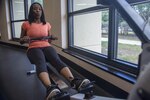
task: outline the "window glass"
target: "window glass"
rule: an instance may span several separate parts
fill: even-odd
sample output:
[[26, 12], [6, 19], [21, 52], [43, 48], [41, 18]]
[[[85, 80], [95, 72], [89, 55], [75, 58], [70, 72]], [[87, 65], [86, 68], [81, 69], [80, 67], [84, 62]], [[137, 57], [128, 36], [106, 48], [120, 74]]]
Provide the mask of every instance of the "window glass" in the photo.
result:
[[28, 0], [28, 12], [32, 3], [37, 2], [41, 4], [43, 7], [43, 0]]
[[[132, 7], [137, 11], [137, 12], [144, 20], [145, 21], [143, 29], [144, 33], [145, 32], [145, 28], [148, 24], [150, 27], [150, 2], [146, 2], [148, 3], [139, 4]], [[149, 36], [150, 38], [149, 33], [145, 33], [145, 35], [149, 38]]]
[[87, 8], [92, 7], [97, 5], [97, 0], [73, 0], [73, 11], [79, 10]]
[[13, 10], [14, 20], [20, 20], [25, 19], [24, 8], [24, 0], [13, 0]]
[[141, 52], [141, 42], [136, 35], [129, 26], [126, 22], [120, 15], [118, 21], [119, 19], [118, 27], [119, 25], [118, 30], [118, 51], [117, 58], [123, 60], [137, 64], [138, 64], [138, 57]]
[[147, 3], [139, 4], [132, 7], [138, 12], [136, 13], [140, 13], [138, 14], [142, 16], [141, 17], [146, 21], [148, 21], [148, 20], [150, 17], [150, 2]]
[[[116, 11], [117, 10], [116, 5], [109, 7], [108, 6], [109, 10], [104, 8], [99, 7], [97, 7], [102, 5], [99, 3], [106, 3], [105, 1], [101, 0], [67, 0], [69, 1], [68, 5], [69, 11], [68, 9], [69, 35], [69, 50], [71, 50], [75, 52], [80, 51], [78, 53], [84, 56], [86, 56], [93, 60], [104, 63], [108, 67], [110, 66], [118, 71], [125, 72], [134, 77], [138, 74], [138, 66], [139, 54], [140, 54], [142, 50], [141, 46], [142, 44], [141, 42], [129, 25], [128, 25], [126, 21], [131, 21], [127, 17], [125, 21]], [[142, 16], [146, 23], [144, 24], [150, 24], [150, 2], [148, 3], [144, 2], [147, 0], [141, 1], [143, 0], [131, 0], [133, 8], [137, 11], [138, 14]], [[123, 5], [119, 5], [123, 7], [120, 7], [124, 9]], [[128, 15], [128, 13], [124, 13], [124, 15]], [[137, 36], [141, 36], [144, 34], [141, 34]], [[78, 11], [78, 10], [82, 10], [83, 11]], [[112, 32], [110, 31], [108, 30], [112, 30]], [[131, 13], [133, 12], [128, 11]], [[113, 22], [108, 22], [111, 21]], [[143, 29], [144, 31], [144, 26]]]
[[96, 12], [80, 15], [74, 16], [74, 46], [76, 46], [89, 50], [99, 53], [103, 53], [103, 54], [107, 55], [108, 41], [108, 11], [98, 11], [100, 12]]
[[109, 28], [108, 30], [109, 26], [109, 11], [108, 10], [106, 11], [102, 11], [102, 24], [101, 22], [102, 26], [101, 25], [102, 33], [101, 43], [103, 44], [101, 44], [102, 50], [101, 48], [102, 52], [100, 53], [105, 54], [107, 55], [108, 51], [108, 36]]
[[[141, 46], [141, 42], [129, 26], [122, 18], [121, 16], [119, 19], [119, 24], [118, 31], [119, 35], [117, 36], [119, 36], [118, 41], [118, 58], [123, 60], [128, 61], [133, 63], [138, 64], [138, 58], [141, 51], [142, 51]], [[150, 24], [149, 17], [150, 19], [150, 2], [146, 3], [143, 3], [135, 5], [133, 7], [140, 16], [141, 14], [141, 17], [147, 22], [144, 24]], [[144, 31], [144, 28], [143, 29]]]
[[14, 23], [14, 27], [15, 31], [14, 29], [15, 33], [15, 38], [20, 38], [21, 30], [21, 26], [23, 22], [16, 22]]

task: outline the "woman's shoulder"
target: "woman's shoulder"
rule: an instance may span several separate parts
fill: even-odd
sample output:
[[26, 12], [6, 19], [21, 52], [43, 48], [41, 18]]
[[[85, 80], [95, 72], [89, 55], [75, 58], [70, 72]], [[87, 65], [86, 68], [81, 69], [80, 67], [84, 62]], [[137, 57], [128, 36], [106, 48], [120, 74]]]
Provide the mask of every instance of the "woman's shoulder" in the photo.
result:
[[46, 22], [46, 26], [47, 24], [49, 31], [51, 28], [51, 24], [48, 22]]
[[46, 22], [46, 24], [50, 25], [50, 22]]
[[29, 21], [24, 21], [23, 24], [29, 24]]
[[51, 24], [48, 22], [46, 22], [46, 26], [47, 25], [51, 27]]
[[30, 24], [28, 21], [24, 21], [22, 24], [22, 25], [27, 26], [31, 25]]
[[30, 26], [30, 23], [27, 21], [25, 21], [22, 23], [22, 27], [26, 28]]

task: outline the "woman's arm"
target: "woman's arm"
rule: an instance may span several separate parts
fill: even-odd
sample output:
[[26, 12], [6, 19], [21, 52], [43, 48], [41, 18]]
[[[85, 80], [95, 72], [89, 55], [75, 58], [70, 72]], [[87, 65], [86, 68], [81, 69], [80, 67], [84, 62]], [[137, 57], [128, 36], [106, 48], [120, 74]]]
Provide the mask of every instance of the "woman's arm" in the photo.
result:
[[[51, 31], [48, 31], [48, 36], [51, 36], [54, 40], [58, 40], [58, 38], [53, 35], [52, 35]], [[49, 43], [53, 42], [52, 41], [52, 39], [49, 39]]]
[[30, 39], [29, 36], [28, 37], [26, 32], [22, 27], [21, 29], [20, 42], [21, 44], [28, 43]]
[[[50, 29], [48, 32], [48, 36], [52, 36]], [[50, 43], [53, 41], [50, 39], [47, 41]]]

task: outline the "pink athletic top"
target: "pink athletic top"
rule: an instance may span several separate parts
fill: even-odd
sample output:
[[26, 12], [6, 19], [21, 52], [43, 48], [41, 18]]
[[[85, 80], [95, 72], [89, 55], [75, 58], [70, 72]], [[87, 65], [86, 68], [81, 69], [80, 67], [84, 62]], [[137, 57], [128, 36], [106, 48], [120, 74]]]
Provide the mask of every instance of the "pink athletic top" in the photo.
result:
[[[37, 24], [39, 23], [34, 23], [30, 24], [28, 23], [30, 22], [26, 21], [22, 24], [22, 28], [27, 32], [27, 36], [31, 37], [29, 38], [34, 38], [39, 37], [48, 36], [48, 31], [50, 31], [51, 27], [51, 25], [47, 22], [44, 26], [43, 23]], [[38, 40], [40, 41], [37, 40], [29, 43], [29, 47], [27, 48], [31, 48], [44, 47], [51, 46], [48, 41], [49, 40]]]

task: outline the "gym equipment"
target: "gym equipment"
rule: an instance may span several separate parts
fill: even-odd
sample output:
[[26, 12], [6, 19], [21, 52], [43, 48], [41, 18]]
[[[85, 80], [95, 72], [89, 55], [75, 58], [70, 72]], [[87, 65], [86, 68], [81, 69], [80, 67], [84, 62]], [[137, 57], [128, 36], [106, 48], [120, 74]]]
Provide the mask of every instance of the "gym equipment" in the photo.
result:
[[[76, 95], [80, 95], [82, 94], [82, 97], [79, 97], [82, 99], [77, 99], [80, 100], [85, 99], [85, 100], [89, 99], [88, 100], [90, 99], [91, 100], [96, 97], [93, 95], [93, 93], [94, 81], [86, 85], [79, 91], [78, 91], [74, 89], [69, 85], [62, 79], [63, 77], [62, 78], [60, 74], [59, 76], [59, 74], [53, 66], [52, 66], [48, 63], [47, 62], [47, 67], [49, 74], [49, 76], [52, 82], [56, 85], [62, 90], [60, 94], [52, 98], [54, 99], [51, 100], [63, 100], [63, 98], [66, 100], [76, 100], [75, 98], [80, 98], [78, 97], [80, 96], [76, 97]], [[36, 73], [36, 68], [34, 64], [33, 68], [34, 69], [27, 72], [27, 75], [31, 75]], [[70, 90], [74, 92], [74, 93], [73, 95], [68, 93], [69, 92], [64, 92], [69, 90], [72, 89]], [[70, 99], [69, 98], [70, 96]]]
[[132, 90], [129, 96], [128, 100], [150, 100], [150, 85], [149, 87], [150, 81], [150, 77], [149, 79], [150, 75], [150, 45], [149, 43], [145, 43], [144, 45], [143, 43], [142, 49], [143, 49], [139, 57], [139, 61], [140, 73], [138, 77], [137, 81]]
[[41, 37], [31, 38], [30, 41], [41, 40], [50, 40], [48, 39], [53, 40], [57, 40], [58, 38], [53, 36], [52, 34], [51, 36], [47, 36]]
[[80, 90], [77, 92], [82, 93], [84, 94], [84, 99], [90, 99], [94, 98], [93, 93], [93, 89], [95, 81], [92, 81], [92, 82], [86, 85]]
[[[55, 85], [59, 85], [57, 86], [62, 90], [64, 90], [68, 88], [68, 89], [71, 88], [70, 86], [66, 84], [67, 83], [63, 81], [61, 77], [55, 69], [48, 63], [47, 62], [47, 67], [49, 74], [49, 76], [52, 81]], [[93, 98], [93, 92], [94, 82], [92, 82], [88, 84], [83, 87], [82, 87], [80, 91], [77, 92], [79, 93], [83, 93], [84, 95], [84, 99], [89, 99]], [[71, 100], [69, 99], [70, 97], [69, 93], [62, 91], [61, 92], [61, 93], [52, 98], [55, 100], [64, 100], [62, 99]], [[48, 36], [44, 37], [32, 38], [28, 41], [31, 42], [39, 40], [57, 40], [57, 38], [52, 36]], [[27, 75], [30, 75], [36, 73], [36, 68], [34, 64], [33, 70], [27, 72]], [[25, 41], [20, 41], [20, 43], [22, 43]]]
[[[31, 42], [39, 40], [57, 40], [59, 38], [52, 36], [54, 35], [49, 35], [51, 36], [46, 36], [33, 38], [29, 39], [28, 43], [29, 42]], [[20, 43], [21, 44], [27, 43], [26, 42], [22, 40], [19, 41]]]
[[62, 92], [58, 94], [51, 98], [50, 100], [70, 100], [70, 97], [68, 93], [66, 92]]

